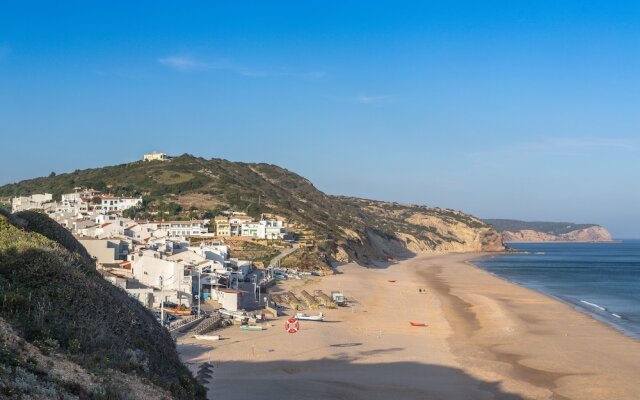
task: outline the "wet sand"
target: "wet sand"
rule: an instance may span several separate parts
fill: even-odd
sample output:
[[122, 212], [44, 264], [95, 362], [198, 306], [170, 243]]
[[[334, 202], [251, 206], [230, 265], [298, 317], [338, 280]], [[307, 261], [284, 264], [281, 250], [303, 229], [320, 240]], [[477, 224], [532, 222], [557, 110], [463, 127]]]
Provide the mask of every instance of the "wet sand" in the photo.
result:
[[[340, 274], [310, 281], [287, 281], [283, 286], [294, 291], [320, 289], [325, 291], [342, 290], [351, 301], [350, 307], [323, 311], [328, 319], [322, 323], [301, 321], [301, 330], [294, 334], [285, 333], [284, 326], [285, 316], [270, 322], [266, 331], [244, 332], [235, 327], [217, 331], [225, 340], [209, 343], [189, 338], [180, 339], [178, 347], [183, 359], [195, 372], [202, 362], [211, 362], [214, 366], [209, 388], [209, 398], [240, 399], [252, 398], [273, 399], [573, 399], [640, 399], [640, 343], [554, 299], [505, 281], [466, 263], [480, 254], [421, 255], [385, 268], [369, 269], [350, 264], [338, 268]], [[428, 327], [410, 327], [410, 321], [427, 323]]]

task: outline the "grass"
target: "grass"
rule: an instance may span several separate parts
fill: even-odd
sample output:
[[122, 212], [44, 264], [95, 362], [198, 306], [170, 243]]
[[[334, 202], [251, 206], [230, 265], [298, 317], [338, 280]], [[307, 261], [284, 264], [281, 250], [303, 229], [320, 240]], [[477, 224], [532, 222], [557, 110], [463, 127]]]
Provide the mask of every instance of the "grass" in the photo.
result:
[[165, 170], [160, 170], [157, 174], [153, 175], [153, 179], [157, 182], [164, 185], [173, 185], [182, 184], [187, 182], [195, 178], [194, 174], [188, 173], [180, 172]]

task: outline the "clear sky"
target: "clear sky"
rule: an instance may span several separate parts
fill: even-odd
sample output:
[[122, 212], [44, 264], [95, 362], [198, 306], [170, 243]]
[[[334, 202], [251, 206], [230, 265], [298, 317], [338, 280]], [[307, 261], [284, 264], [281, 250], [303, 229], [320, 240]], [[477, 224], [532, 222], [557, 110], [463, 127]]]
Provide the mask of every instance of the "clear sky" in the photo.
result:
[[56, 172], [128, 162], [151, 150], [278, 164], [308, 177], [324, 192], [455, 208], [483, 217], [601, 223], [617, 237], [640, 237], [640, 1], [444, 1], [411, 2], [301, 1], [101, 2], [56, 2], [6, 1], [0, 4], [0, 184]]

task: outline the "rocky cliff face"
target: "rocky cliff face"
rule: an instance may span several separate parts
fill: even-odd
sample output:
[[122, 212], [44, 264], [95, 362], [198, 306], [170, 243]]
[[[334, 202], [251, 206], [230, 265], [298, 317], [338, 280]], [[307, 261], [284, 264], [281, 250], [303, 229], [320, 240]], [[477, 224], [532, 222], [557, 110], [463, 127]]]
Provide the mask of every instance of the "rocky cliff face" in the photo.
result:
[[611, 234], [603, 226], [593, 226], [588, 228], [580, 229], [560, 234], [553, 234], [527, 229], [516, 231], [505, 231], [502, 233], [504, 242], [552, 242], [556, 241], [575, 242], [606, 242], [612, 240]]
[[337, 254], [347, 254], [356, 260], [364, 259], [368, 261], [406, 256], [423, 253], [454, 252], [501, 251], [505, 250], [500, 233], [492, 227], [474, 217], [455, 210], [443, 209], [351, 198], [342, 198], [343, 202], [360, 210], [370, 216], [366, 230], [344, 230], [350, 234], [350, 240], [339, 244]]

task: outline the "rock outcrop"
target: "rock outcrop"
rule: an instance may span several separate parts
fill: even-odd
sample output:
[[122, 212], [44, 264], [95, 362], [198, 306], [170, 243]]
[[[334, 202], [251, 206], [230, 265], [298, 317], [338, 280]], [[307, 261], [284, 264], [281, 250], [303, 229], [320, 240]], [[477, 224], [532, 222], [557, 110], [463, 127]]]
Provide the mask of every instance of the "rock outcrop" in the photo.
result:
[[611, 234], [604, 228], [600, 226], [593, 226], [593, 227], [581, 229], [558, 235], [554, 235], [542, 232], [531, 230], [522, 230], [514, 232], [506, 231], [502, 233], [504, 242], [552, 242], [556, 241], [567, 242], [607, 242], [612, 240]]
[[367, 261], [409, 256], [413, 254], [454, 252], [505, 251], [501, 235], [493, 227], [470, 215], [454, 210], [376, 201], [342, 197], [343, 202], [371, 216], [368, 220], [368, 228], [357, 231], [349, 231], [351, 239], [339, 248], [340, 252], [346, 252], [356, 260], [363, 259]]

